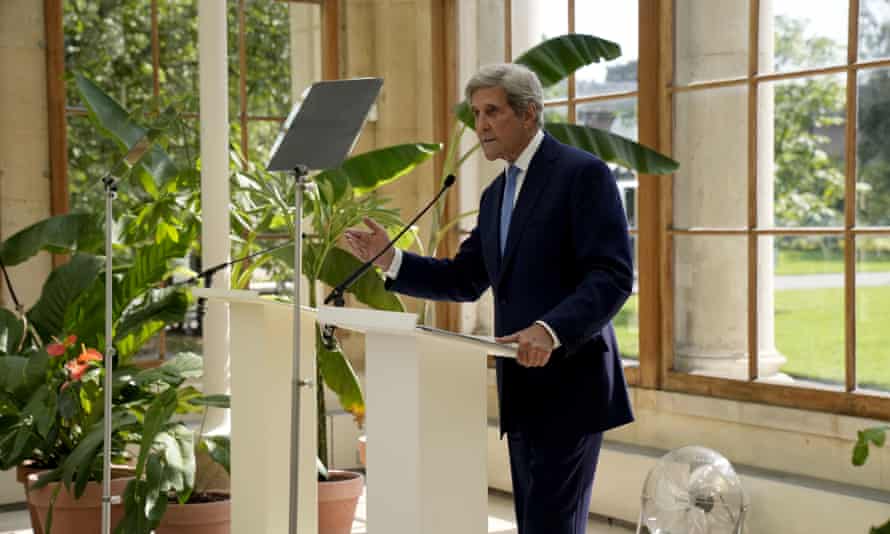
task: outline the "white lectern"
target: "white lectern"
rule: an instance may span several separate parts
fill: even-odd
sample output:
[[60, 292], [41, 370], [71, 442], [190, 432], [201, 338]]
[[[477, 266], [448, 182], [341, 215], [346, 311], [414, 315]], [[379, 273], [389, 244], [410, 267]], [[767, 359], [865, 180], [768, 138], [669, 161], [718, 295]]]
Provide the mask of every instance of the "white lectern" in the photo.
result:
[[[231, 533], [287, 534], [289, 526], [290, 444], [291, 400], [293, 360], [293, 305], [260, 298], [254, 291], [200, 289], [193, 291], [195, 295], [228, 303], [230, 310], [230, 341], [231, 427]], [[300, 444], [302, 455], [300, 464], [298, 533], [317, 533], [317, 473], [315, 455], [317, 449], [315, 388], [300, 388], [301, 427]], [[315, 377], [314, 340], [315, 310], [304, 306], [301, 316], [301, 371], [304, 377]]]
[[[322, 307], [318, 311], [318, 321], [366, 334], [367, 521], [369, 534], [482, 534], [487, 532], [487, 355], [515, 356], [514, 350], [485, 339], [417, 328], [414, 314], [359, 309]], [[289, 441], [292, 329], [292, 305], [259, 298], [254, 292], [200, 290], [201, 296], [229, 302], [231, 322], [231, 437], [232, 533], [283, 534], [288, 530]], [[299, 534], [317, 534], [317, 488], [314, 452], [317, 448], [315, 388], [303, 388], [301, 399], [301, 441]], [[315, 376], [314, 335], [301, 337], [301, 365], [303, 376]], [[316, 317], [315, 310], [303, 307], [301, 330], [313, 333]]]
[[319, 322], [365, 333], [366, 344], [367, 521], [369, 534], [482, 534], [487, 532], [487, 354], [515, 356], [515, 350], [479, 338], [416, 328], [416, 315], [359, 309], [321, 307], [318, 316]]

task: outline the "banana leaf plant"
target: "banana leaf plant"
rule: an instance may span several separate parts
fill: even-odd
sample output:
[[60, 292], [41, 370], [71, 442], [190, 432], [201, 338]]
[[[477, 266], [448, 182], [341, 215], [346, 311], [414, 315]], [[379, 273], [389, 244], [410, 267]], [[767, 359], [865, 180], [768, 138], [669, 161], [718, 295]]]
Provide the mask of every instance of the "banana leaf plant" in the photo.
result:
[[[535, 46], [516, 58], [515, 63], [522, 64], [537, 74], [545, 89], [561, 82], [577, 70], [590, 64], [613, 60], [621, 55], [620, 46], [616, 43], [587, 34], [568, 34], [549, 39]], [[677, 162], [643, 145], [609, 131], [582, 125], [546, 121], [544, 129], [560, 141], [591, 153], [608, 163], [612, 163], [640, 173], [651, 174], [670, 174], [678, 168]], [[442, 181], [450, 174], [456, 174], [459, 167], [481, 146], [477, 143], [463, 154], [459, 152], [461, 138], [466, 132], [475, 128], [474, 119], [468, 104], [465, 100], [455, 107], [455, 123], [448, 141], [440, 176]], [[425, 250], [434, 253], [445, 236], [461, 219], [475, 215], [476, 211], [463, 212], [450, 221], [443, 221], [444, 201], [440, 200], [433, 211], [430, 233], [425, 243]], [[422, 321], [430, 322], [432, 308], [427, 306]]]
[[[212, 477], [207, 474], [210, 469], [202, 469], [198, 454], [203, 453], [230, 474], [230, 439], [226, 436], [206, 436], [203, 431], [208, 407], [230, 408], [229, 395], [202, 395], [193, 388], [183, 386], [184, 378], [198, 378], [201, 374], [199, 361], [188, 373], [176, 373], [178, 365], [173, 364], [174, 373], [169, 375], [162, 392], [155, 396], [142, 414], [143, 422], [139, 438], [139, 451], [135, 466], [134, 478], [128, 483], [123, 495], [125, 515], [115, 529], [116, 534], [149, 534], [157, 528], [170, 502], [181, 504], [208, 502], [216, 498], [210, 491], [208, 485]], [[197, 430], [191, 428], [175, 417], [181, 414], [197, 412], [203, 412], [201, 424]], [[163, 366], [160, 374], [168, 374]]]
[[[405, 176], [441, 149], [439, 144], [416, 143], [400, 145], [372, 151], [349, 158], [340, 167], [320, 172], [311, 179], [317, 186], [316, 191], [304, 193], [304, 217], [307, 221], [303, 238], [302, 271], [308, 282], [309, 306], [317, 307], [320, 285], [336, 286], [363, 263], [338, 245], [346, 229], [361, 224], [366, 216], [380, 222], [391, 234], [395, 234], [403, 225], [397, 210], [388, 207], [388, 199], [377, 194], [378, 189]], [[295, 186], [293, 179], [283, 175], [274, 175], [244, 160], [236, 150], [232, 150], [232, 180], [233, 206], [231, 224], [241, 256], [258, 249], [264, 235], [292, 236], [295, 230], [294, 198]], [[316, 324], [317, 383], [327, 385], [336, 395], [342, 407], [351, 413], [360, 425], [363, 420], [365, 407], [362, 390], [356, 374], [338, 342], [331, 348], [321, 342], [321, 331]], [[385, 290], [383, 276], [378, 272], [370, 269], [347, 290], [358, 302], [378, 310], [405, 311], [399, 297]], [[247, 284], [255, 268], [262, 267], [289, 277], [293, 270], [293, 245], [277, 250], [249, 266], [235, 266], [232, 278], [236, 284]], [[322, 466], [327, 464], [326, 427], [324, 390], [318, 388], [319, 457]], [[408, 248], [416, 241], [415, 230], [405, 234], [397, 245]]]

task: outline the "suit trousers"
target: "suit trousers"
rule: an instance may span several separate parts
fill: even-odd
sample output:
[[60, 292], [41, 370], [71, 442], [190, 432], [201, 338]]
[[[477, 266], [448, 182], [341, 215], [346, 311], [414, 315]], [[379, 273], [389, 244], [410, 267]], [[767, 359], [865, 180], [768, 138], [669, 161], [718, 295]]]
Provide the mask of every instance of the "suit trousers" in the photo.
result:
[[584, 534], [586, 530], [591, 491], [603, 437], [603, 433], [564, 434], [554, 433], [507, 432], [515, 510], [518, 526], [518, 534]]

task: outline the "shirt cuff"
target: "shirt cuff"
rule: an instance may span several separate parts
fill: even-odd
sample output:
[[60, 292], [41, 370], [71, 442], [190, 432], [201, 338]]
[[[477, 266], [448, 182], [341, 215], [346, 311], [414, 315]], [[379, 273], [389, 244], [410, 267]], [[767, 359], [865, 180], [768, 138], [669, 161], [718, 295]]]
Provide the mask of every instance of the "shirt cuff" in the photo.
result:
[[560, 341], [556, 334], [553, 330], [546, 322], [538, 320], [534, 323], [544, 327], [547, 331], [553, 340], [554, 344], [552, 349], [554, 350], [560, 347], [561, 345]]
[[388, 270], [383, 273], [387, 278], [392, 279], [397, 278], [399, 272], [402, 264], [403, 252], [399, 249], [395, 247], [393, 259]]

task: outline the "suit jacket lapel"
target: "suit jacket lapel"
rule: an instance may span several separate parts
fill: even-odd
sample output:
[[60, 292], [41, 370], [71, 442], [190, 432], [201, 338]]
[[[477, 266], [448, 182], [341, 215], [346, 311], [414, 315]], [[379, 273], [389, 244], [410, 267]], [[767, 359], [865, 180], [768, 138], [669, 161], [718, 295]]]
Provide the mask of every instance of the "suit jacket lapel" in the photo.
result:
[[[523, 232], [538, 200], [547, 183], [553, 160], [556, 155], [553, 144], [555, 141], [546, 134], [529, 165], [516, 204], [512, 213], [505, 252], [500, 264], [497, 285], [499, 283], [514, 256]], [[504, 180], [502, 177], [500, 184], [501, 197], [503, 196]]]
[[491, 208], [482, 212], [486, 214], [484, 222], [485, 226], [491, 230], [485, 234], [493, 235], [495, 239], [486, 239], [483, 243], [483, 250], [486, 257], [490, 259], [490, 264], [494, 266], [493, 273], [499, 273], [502, 259], [499, 244], [500, 211], [505, 185], [505, 174], [502, 172], [496, 179], [492, 187]]

